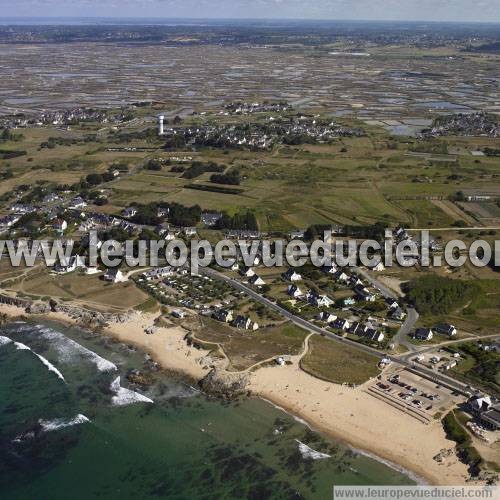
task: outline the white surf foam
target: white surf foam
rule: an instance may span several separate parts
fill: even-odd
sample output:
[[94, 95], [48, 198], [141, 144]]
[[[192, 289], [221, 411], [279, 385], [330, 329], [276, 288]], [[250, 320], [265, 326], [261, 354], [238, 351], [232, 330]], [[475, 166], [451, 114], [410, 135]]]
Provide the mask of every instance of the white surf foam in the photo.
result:
[[42, 356], [36, 353], [29, 347], [19, 342], [14, 342], [15, 347], [16, 346], [17, 350], [27, 350], [33, 353], [48, 369], [50, 371], [56, 374], [57, 377], [65, 383], [65, 379], [61, 372], [51, 363], [45, 358]]
[[50, 371], [56, 374], [56, 376], [64, 382], [65, 382], [65, 379], [61, 372], [51, 363], [45, 358], [42, 356], [38, 354], [34, 353], [40, 360], [49, 370]]
[[60, 332], [46, 327], [38, 326], [42, 338], [43, 338], [52, 342], [60, 357], [60, 360], [67, 363], [71, 363], [78, 357], [85, 359], [95, 364], [99, 371], [104, 372], [117, 371], [117, 366], [113, 363], [103, 358], [94, 352], [86, 348], [75, 341], [67, 337]]
[[311, 448], [307, 444], [303, 443], [296, 439], [295, 441], [298, 443], [298, 447], [301, 454], [304, 459], [318, 460], [331, 458], [331, 456], [325, 453], [320, 452]]
[[16, 346], [17, 350], [27, 350], [31, 351], [31, 349], [27, 346], [24, 344], [18, 342], [14, 342], [15, 346]]
[[120, 382], [122, 377], [118, 376], [111, 384], [110, 389], [116, 394], [112, 398], [113, 405], [118, 406], [123, 406], [132, 404], [137, 403], [154, 403], [153, 400], [137, 392], [121, 387]]
[[0, 336], [0, 346], [6, 345], [12, 343], [12, 340], [9, 338], [4, 336]]
[[41, 425], [43, 431], [46, 432], [54, 431], [65, 428], [90, 422], [90, 419], [84, 415], [78, 414], [72, 420], [57, 419], [49, 421], [47, 420], [39, 420], [39, 424]]

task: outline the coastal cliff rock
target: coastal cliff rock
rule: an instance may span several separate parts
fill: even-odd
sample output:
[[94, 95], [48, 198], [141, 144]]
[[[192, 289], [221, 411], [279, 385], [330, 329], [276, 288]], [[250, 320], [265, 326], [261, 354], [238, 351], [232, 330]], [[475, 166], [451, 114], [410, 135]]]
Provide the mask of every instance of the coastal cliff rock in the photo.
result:
[[43, 302], [33, 302], [28, 305], [25, 309], [26, 312], [32, 314], [44, 314], [50, 312], [50, 307], [47, 303]]
[[99, 328], [104, 327], [110, 323], [123, 323], [131, 318], [134, 312], [116, 313], [102, 313], [97, 311], [93, 311], [85, 308], [57, 301], [53, 298], [49, 302], [37, 301], [0, 294], [0, 303], [18, 307], [31, 314], [45, 314], [52, 311], [64, 313], [82, 326], [92, 328]]
[[235, 373], [231, 373], [213, 368], [199, 383], [201, 389], [206, 392], [228, 399], [232, 399], [240, 395], [246, 394], [249, 381], [248, 374]]

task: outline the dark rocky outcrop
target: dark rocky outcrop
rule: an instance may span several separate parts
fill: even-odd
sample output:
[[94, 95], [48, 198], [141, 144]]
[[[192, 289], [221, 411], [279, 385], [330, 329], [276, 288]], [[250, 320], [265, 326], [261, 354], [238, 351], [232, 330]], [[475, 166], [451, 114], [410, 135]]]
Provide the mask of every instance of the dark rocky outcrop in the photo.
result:
[[214, 368], [199, 382], [200, 388], [205, 392], [228, 399], [233, 399], [241, 395], [247, 394], [247, 388], [249, 381], [249, 376], [245, 373], [232, 373]]

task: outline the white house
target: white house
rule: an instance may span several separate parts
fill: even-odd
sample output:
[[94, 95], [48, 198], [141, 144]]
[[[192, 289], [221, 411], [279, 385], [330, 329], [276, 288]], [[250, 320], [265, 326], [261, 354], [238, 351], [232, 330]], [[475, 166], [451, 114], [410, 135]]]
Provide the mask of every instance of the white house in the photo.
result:
[[349, 280], [349, 276], [345, 273], [340, 270], [335, 273], [334, 274], [334, 278], [336, 281], [345, 283]]
[[105, 281], [116, 283], [123, 281], [124, 277], [123, 273], [117, 268], [108, 268], [105, 273], [103, 277]]
[[427, 341], [431, 340], [433, 337], [433, 333], [431, 329], [429, 328], [418, 328], [414, 334], [414, 338], [418, 340]]
[[350, 328], [350, 324], [347, 320], [342, 318], [338, 318], [338, 319], [334, 321], [332, 325], [333, 327], [334, 328], [345, 331], [349, 329]]
[[325, 295], [319, 295], [315, 292], [311, 290], [310, 289], [306, 295], [306, 299], [308, 303], [317, 307], [330, 307], [334, 302], [334, 301]]
[[298, 286], [294, 284], [287, 286], [287, 294], [292, 297], [295, 298], [299, 298], [303, 296], [302, 292]]
[[338, 270], [337, 269], [334, 265], [329, 265], [331, 266], [326, 266], [322, 267], [322, 271], [326, 274], [330, 274], [334, 275], [336, 274]]
[[63, 219], [59, 219], [59, 218], [55, 220], [53, 224], [53, 227], [55, 231], [62, 234], [67, 228], [68, 226], [67, 222]]
[[328, 312], [322, 312], [318, 315], [318, 319], [321, 321], [323, 321], [330, 324], [331, 323], [335, 322], [337, 320], [337, 316]]
[[69, 204], [69, 208], [74, 209], [81, 209], [86, 207], [88, 205], [87, 204], [83, 198], [79, 196], [77, 196], [71, 200]]
[[446, 335], [450, 337], [457, 335], [457, 328], [451, 324], [443, 323], [438, 325], [435, 328], [436, 332], [440, 333], [441, 334]]
[[73, 256], [67, 261], [58, 261], [54, 267], [54, 272], [58, 273], [59, 274], [66, 274], [72, 272], [76, 270], [80, 262], [78, 258], [78, 256]]
[[290, 268], [283, 274], [283, 278], [287, 281], [291, 281], [293, 282], [300, 281], [302, 280], [302, 276], [300, 274], [296, 273], [294, 269]]
[[233, 319], [233, 312], [230, 310], [221, 309], [217, 309], [213, 314], [213, 317], [217, 320], [222, 322], [227, 323], [231, 322]]
[[241, 275], [247, 277], [251, 277], [255, 276], [255, 273], [252, 268], [245, 268], [241, 271]]
[[249, 279], [249, 283], [256, 286], [260, 286], [265, 285], [265, 281], [257, 275], [256, 274]]
[[137, 208], [132, 206], [133, 207], [128, 207], [123, 210], [122, 212], [122, 216], [126, 218], [130, 218], [134, 217], [137, 213], [138, 212]]
[[233, 326], [239, 329], [252, 330], [256, 331], [259, 327], [259, 325], [255, 322], [254, 322], [248, 317], [240, 315], [239, 314], [233, 322]]

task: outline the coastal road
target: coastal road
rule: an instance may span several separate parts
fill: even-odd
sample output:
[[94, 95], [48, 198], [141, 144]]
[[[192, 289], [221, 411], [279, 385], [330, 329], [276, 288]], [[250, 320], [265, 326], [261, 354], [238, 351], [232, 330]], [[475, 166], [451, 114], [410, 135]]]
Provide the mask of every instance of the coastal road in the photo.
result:
[[350, 346], [354, 348], [379, 357], [385, 357], [398, 364], [429, 380], [463, 394], [467, 394], [468, 390], [467, 386], [445, 375], [423, 367], [407, 359], [385, 353], [376, 349], [336, 335], [329, 331], [320, 327], [313, 323], [291, 313], [277, 304], [268, 299], [248, 286], [219, 272], [209, 268], [203, 268], [199, 271], [205, 275], [218, 280], [223, 281], [233, 288], [243, 292], [251, 298], [263, 304], [273, 310], [279, 313], [288, 320], [310, 332], [321, 335], [335, 342]]
[[477, 336], [469, 336], [465, 338], [449, 341], [448, 341], [419, 348], [414, 352], [404, 353], [406, 354], [401, 355], [401, 359], [405, 359], [407, 360], [416, 354], [421, 355], [430, 353], [449, 346], [458, 345], [465, 343], [471, 342], [486, 341], [493, 341], [500, 340], [500, 334], [492, 334], [479, 337]]

